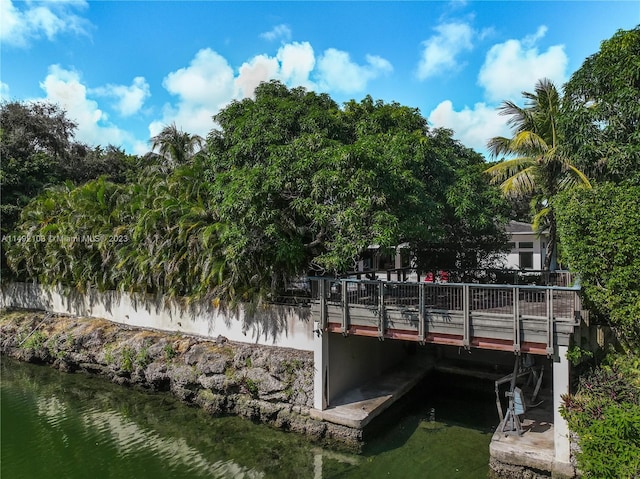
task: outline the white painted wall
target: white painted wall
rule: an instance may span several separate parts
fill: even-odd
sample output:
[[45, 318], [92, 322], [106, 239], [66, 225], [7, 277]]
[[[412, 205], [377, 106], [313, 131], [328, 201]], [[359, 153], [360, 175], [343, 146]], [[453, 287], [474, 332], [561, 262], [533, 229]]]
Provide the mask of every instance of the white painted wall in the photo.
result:
[[376, 338], [349, 335], [345, 337], [339, 334], [324, 332], [324, 336], [328, 334], [325, 358], [327, 362], [328, 374], [326, 385], [328, 389], [323, 391], [328, 397], [328, 406], [339, 396], [349, 390], [362, 385], [391, 368], [407, 356], [407, 352], [404, 348], [404, 342], [392, 340], [381, 341]]
[[75, 292], [67, 293], [61, 288], [51, 288], [31, 283], [10, 283], [2, 286], [0, 290], [0, 307], [10, 307], [40, 309], [63, 314], [101, 318], [125, 325], [189, 334], [212, 338], [221, 335], [232, 341], [276, 346], [308, 351], [314, 351], [313, 323], [309, 308], [278, 306], [270, 306], [249, 314], [246, 309], [241, 307], [236, 311], [225, 310], [203, 302], [181, 307], [175, 300], [112, 291], [100, 292], [93, 290], [85, 294]]
[[[508, 269], [521, 269], [519, 252], [533, 252], [533, 267], [528, 269], [537, 270], [542, 270], [545, 252], [541, 244], [546, 243], [546, 236], [538, 237], [534, 234], [521, 234], [519, 233], [511, 235], [509, 242], [510, 241], [515, 243], [515, 247], [506, 255], [504, 267]], [[522, 242], [533, 242], [533, 249], [520, 249], [518, 244]]]

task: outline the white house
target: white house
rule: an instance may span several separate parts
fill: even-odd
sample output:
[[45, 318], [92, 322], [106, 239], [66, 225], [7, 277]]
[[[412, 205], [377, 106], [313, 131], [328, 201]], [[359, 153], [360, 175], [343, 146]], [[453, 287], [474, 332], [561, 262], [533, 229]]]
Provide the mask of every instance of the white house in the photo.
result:
[[545, 232], [539, 235], [534, 232], [531, 224], [517, 221], [510, 221], [505, 229], [510, 238], [509, 246], [511, 251], [505, 256], [504, 267], [508, 269], [541, 270], [544, 265], [548, 236]]

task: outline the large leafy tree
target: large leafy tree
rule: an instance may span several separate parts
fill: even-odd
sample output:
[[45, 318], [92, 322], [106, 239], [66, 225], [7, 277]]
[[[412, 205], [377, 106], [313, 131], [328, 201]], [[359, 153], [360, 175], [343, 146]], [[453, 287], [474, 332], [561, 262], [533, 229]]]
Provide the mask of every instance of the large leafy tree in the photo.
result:
[[558, 123], [560, 113], [561, 99], [556, 87], [550, 80], [542, 79], [537, 82], [534, 92], [523, 92], [525, 106], [521, 107], [511, 101], [504, 101], [499, 108], [500, 114], [509, 117], [508, 123], [514, 132], [512, 138], [494, 137], [487, 144], [492, 157], [509, 157], [486, 170], [493, 183], [499, 183], [504, 195], [508, 197], [531, 197], [535, 210], [533, 222], [537, 231], [548, 230], [549, 239], [544, 264], [544, 269], [550, 269], [555, 252], [557, 239], [554, 207], [551, 201], [559, 192], [577, 185], [591, 186], [587, 176], [573, 165], [563, 145]]
[[566, 193], [556, 198], [559, 229], [564, 254], [572, 269], [580, 273], [584, 292], [590, 303], [593, 312], [608, 320], [624, 343], [631, 345], [640, 353], [640, 200], [640, 187], [628, 184], [618, 185], [606, 183], [589, 190], [578, 190]]
[[566, 144], [573, 154], [575, 164], [594, 178], [614, 181], [631, 180], [636, 184], [640, 184], [640, 93], [640, 26], [628, 31], [619, 31], [611, 38], [602, 42], [599, 52], [589, 56], [564, 87], [565, 91], [561, 123]]
[[2, 160], [0, 171], [0, 182], [2, 189], [1, 221], [3, 234], [7, 233], [15, 223], [21, 209], [32, 198], [41, 192], [45, 186], [60, 181], [61, 175], [60, 165], [68, 158], [73, 135], [76, 125], [67, 118], [63, 110], [51, 103], [36, 103], [4, 102], [0, 107], [0, 156]]
[[[449, 240], [461, 231], [473, 235], [480, 225], [496, 249], [500, 244], [499, 226], [488, 218], [494, 211], [476, 215], [473, 206], [488, 206], [487, 202], [465, 201], [464, 192], [482, 195], [487, 183], [474, 183], [471, 172], [461, 173], [466, 167], [483, 163], [481, 157], [452, 140], [450, 130], [428, 130], [426, 121], [417, 110], [394, 103], [386, 104], [368, 97], [360, 102], [350, 101], [341, 109], [326, 95], [320, 95], [298, 88], [290, 90], [277, 81], [257, 87], [255, 98], [233, 103], [214, 118], [221, 128], [209, 134], [210, 173], [221, 220], [227, 227], [222, 240], [226, 246], [231, 269], [246, 282], [271, 289], [284, 279], [311, 271], [338, 274], [353, 268], [360, 254], [370, 245], [389, 247], [408, 242], [415, 251], [433, 251], [448, 242], [448, 257], [460, 257], [462, 245]], [[468, 189], [460, 189], [457, 197], [452, 191], [457, 181], [469, 181]]]
[[[373, 244], [388, 248], [406, 242], [424, 258], [432, 258], [437, 250], [441, 260], [464, 263], [486, 256], [504, 240], [495, 217], [499, 196], [480, 175], [481, 157], [452, 139], [450, 130], [428, 130], [425, 119], [415, 109], [365, 98], [362, 102], [350, 101], [341, 109], [328, 97], [273, 82], [260, 85], [255, 98], [235, 102], [214, 117], [222, 129], [210, 132], [207, 152], [170, 171], [147, 169], [135, 182], [119, 185], [102, 178], [74, 189], [71, 184], [41, 196], [24, 210], [17, 232], [26, 236], [60, 238], [60, 241], [30, 242], [12, 245], [8, 255], [13, 269], [44, 282], [161, 293], [177, 296], [218, 298], [232, 302], [272, 298], [289, 279], [309, 272], [338, 274], [352, 269], [360, 254]], [[65, 240], [80, 233], [81, 241]]]

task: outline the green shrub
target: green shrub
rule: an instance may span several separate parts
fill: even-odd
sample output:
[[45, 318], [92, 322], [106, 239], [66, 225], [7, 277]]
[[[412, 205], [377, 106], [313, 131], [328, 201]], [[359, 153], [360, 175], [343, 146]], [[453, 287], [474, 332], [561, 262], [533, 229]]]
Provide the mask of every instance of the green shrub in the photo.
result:
[[42, 348], [46, 341], [46, 335], [40, 331], [34, 331], [22, 344], [21, 348], [28, 349], [37, 350]]
[[150, 355], [149, 356], [149, 351], [147, 346], [143, 346], [136, 355], [135, 360], [136, 364], [141, 368], [145, 368], [151, 363], [152, 359]]
[[123, 347], [121, 354], [121, 367], [122, 371], [129, 372], [133, 371], [134, 361], [134, 351], [128, 347]]
[[104, 360], [107, 365], [110, 365], [115, 363], [115, 357], [113, 353], [113, 345], [109, 344], [104, 346]]
[[586, 478], [640, 478], [640, 368], [640, 358], [628, 354], [614, 357], [609, 357], [606, 363], [581, 378], [576, 394], [565, 396], [561, 411], [568, 423], [570, 429], [576, 433], [581, 452], [577, 456], [578, 466]]
[[168, 343], [164, 346], [163, 352], [164, 350], [164, 356], [166, 361], [171, 361], [177, 354], [176, 350], [175, 349], [172, 344]]
[[255, 381], [249, 378], [245, 377], [243, 379], [243, 384], [250, 396], [255, 399], [259, 396], [259, 392], [258, 385]]

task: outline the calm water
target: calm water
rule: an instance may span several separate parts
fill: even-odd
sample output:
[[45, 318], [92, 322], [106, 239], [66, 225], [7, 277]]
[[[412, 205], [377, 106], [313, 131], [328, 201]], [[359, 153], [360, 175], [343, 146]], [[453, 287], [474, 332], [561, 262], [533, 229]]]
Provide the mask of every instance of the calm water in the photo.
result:
[[[378, 477], [421, 478], [486, 478], [488, 471], [488, 451], [492, 430], [497, 421], [490, 384], [476, 383], [474, 388], [455, 386], [451, 378], [433, 378], [425, 380], [416, 390], [380, 419], [377, 438], [367, 445], [362, 456], [324, 450], [297, 435], [282, 432], [235, 417], [213, 418], [198, 409], [187, 407], [166, 394], [153, 394], [115, 385], [100, 378], [77, 374], [61, 373], [48, 367], [24, 364], [2, 357], [1, 372], [1, 478], [250, 478], [374, 478]], [[430, 420], [431, 408], [435, 408], [435, 421]]]

